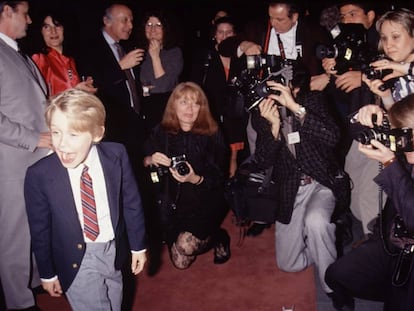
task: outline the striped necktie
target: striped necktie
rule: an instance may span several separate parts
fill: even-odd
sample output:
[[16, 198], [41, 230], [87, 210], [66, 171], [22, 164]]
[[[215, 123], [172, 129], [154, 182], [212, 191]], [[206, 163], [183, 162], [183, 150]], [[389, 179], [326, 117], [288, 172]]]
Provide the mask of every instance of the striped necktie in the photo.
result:
[[99, 234], [99, 227], [97, 219], [96, 207], [95, 202], [93, 189], [92, 184], [92, 180], [88, 172], [88, 167], [85, 165], [83, 169], [80, 182], [81, 198], [83, 215], [84, 225], [84, 233], [86, 237], [94, 242]]

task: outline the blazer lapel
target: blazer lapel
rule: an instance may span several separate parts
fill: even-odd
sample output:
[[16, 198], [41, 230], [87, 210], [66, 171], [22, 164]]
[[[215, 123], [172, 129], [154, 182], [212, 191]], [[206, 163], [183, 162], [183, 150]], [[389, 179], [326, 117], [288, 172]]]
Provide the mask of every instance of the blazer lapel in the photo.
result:
[[[81, 234], [82, 236], [82, 230], [74, 200], [72, 189], [69, 176], [67, 169], [62, 166], [56, 154], [53, 154], [54, 159], [51, 163], [48, 169], [51, 174], [51, 178], [50, 186], [53, 187], [53, 193], [55, 193], [58, 198], [60, 203], [58, 206], [61, 211], [62, 215], [65, 215], [68, 224], [67, 228], [71, 228], [71, 230], [76, 230], [75, 236]], [[78, 226], [73, 226], [74, 222], [78, 224]]]
[[[3, 48], [5, 52], [5, 56], [9, 58], [5, 60], [13, 63], [15, 68], [31, 78], [31, 79], [35, 81], [40, 88], [46, 98], [47, 96], [47, 88], [43, 78], [40, 72], [37, 67], [31, 59], [27, 56], [25, 61], [24, 57], [26, 56], [21, 55], [12, 48], [6, 44], [3, 40], [0, 39], [0, 43]], [[22, 62], [23, 64], [25, 66], [22, 66]]]
[[119, 211], [118, 207], [119, 205], [121, 178], [121, 171], [120, 166], [118, 162], [119, 161], [102, 143], [97, 145], [97, 149], [103, 170], [107, 191], [109, 208], [110, 210], [111, 218], [114, 230], [117, 226], [118, 221], [119, 217]]

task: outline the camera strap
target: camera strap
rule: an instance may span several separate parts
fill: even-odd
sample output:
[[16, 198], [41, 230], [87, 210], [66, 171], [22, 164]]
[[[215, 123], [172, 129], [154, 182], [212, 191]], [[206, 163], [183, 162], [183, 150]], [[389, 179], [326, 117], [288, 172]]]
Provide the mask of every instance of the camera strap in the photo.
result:
[[293, 132], [293, 118], [290, 114], [289, 116], [286, 107], [283, 106], [279, 109], [282, 121], [281, 130], [286, 142], [287, 146], [289, 150], [296, 159], [296, 155], [295, 144], [290, 144], [289, 141], [288, 135]]
[[205, 60], [203, 64], [203, 71], [202, 86], [205, 86], [205, 84], [207, 76], [208, 69], [210, 65], [212, 58], [211, 51], [208, 51], [208, 53]]
[[286, 58], [285, 50], [283, 44], [282, 40], [281, 42], [280, 34], [278, 33], [276, 33], [276, 36], [279, 49], [281, 58], [283, 59], [281, 60], [285, 60]]

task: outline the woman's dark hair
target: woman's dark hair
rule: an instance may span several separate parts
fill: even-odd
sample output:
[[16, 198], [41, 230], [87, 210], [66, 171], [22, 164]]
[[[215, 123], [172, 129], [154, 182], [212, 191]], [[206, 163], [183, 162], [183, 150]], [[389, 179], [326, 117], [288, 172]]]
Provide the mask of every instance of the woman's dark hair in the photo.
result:
[[178, 32], [176, 27], [172, 28], [172, 25], [177, 23], [173, 23], [173, 16], [169, 15], [166, 10], [160, 9], [154, 9], [146, 12], [143, 17], [138, 34], [138, 40], [140, 43], [140, 47], [147, 49], [148, 47], [148, 41], [145, 35], [145, 26], [148, 21], [150, 17], [155, 17], [159, 19], [162, 25], [163, 33], [163, 40], [162, 44], [164, 49], [169, 49], [181, 45], [180, 40], [180, 33]]
[[64, 29], [63, 54], [67, 56], [72, 56], [73, 52], [72, 47], [74, 47], [73, 41], [74, 37], [74, 34], [72, 30], [66, 17], [62, 14], [56, 11], [48, 10], [40, 13], [34, 21], [34, 23], [31, 37], [34, 38], [33, 43], [34, 44], [33, 49], [35, 53], [40, 53], [47, 54], [49, 49], [46, 45], [42, 35], [42, 29], [44, 25], [44, 20], [49, 16], [52, 20], [54, 26], [62, 26]]
[[337, 4], [338, 9], [339, 9], [344, 6], [349, 5], [357, 6], [357, 7], [361, 8], [364, 12], [366, 14], [370, 11], [376, 11], [376, 9], [375, 5], [373, 1], [361, 0], [357, 1], [341, 1], [341, 2]]
[[216, 32], [218, 25], [223, 24], [229, 24], [233, 26], [234, 33], [237, 33], [236, 25], [234, 20], [231, 17], [227, 16], [223, 16], [225, 17], [221, 17], [215, 20], [214, 24], [213, 35]]

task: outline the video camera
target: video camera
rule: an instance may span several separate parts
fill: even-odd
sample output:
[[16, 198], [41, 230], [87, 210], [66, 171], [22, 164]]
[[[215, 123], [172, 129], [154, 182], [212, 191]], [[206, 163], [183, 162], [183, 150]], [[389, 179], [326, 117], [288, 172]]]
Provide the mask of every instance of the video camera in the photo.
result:
[[373, 120], [374, 128], [366, 128], [357, 134], [356, 138], [354, 139], [365, 145], [369, 145], [371, 140], [376, 140], [380, 142], [391, 150], [395, 152], [409, 152], [414, 151], [413, 144], [413, 137], [411, 128], [395, 128], [391, 129], [388, 119], [386, 115], [384, 115], [382, 125], [376, 125], [376, 115], [373, 115]]
[[231, 84], [243, 98], [244, 106], [245, 110], [249, 111], [258, 106], [259, 103], [270, 94], [278, 94], [278, 92], [270, 89], [267, 85], [267, 81], [275, 81], [287, 85], [295, 78], [295, 71], [296, 61], [287, 59], [283, 60], [281, 57], [274, 55], [262, 55], [256, 55], [246, 56], [246, 69], [242, 70], [240, 76], [236, 76], [231, 80]]
[[352, 70], [360, 70], [372, 61], [377, 53], [367, 44], [366, 37], [366, 30], [362, 24], [352, 23], [345, 24], [339, 23], [330, 31], [333, 39], [333, 45], [329, 46], [323, 45], [318, 45], [316, 51], [316, 55], [319, 59], [330, 58], [335, 58], [336, 62], [335, 69], [339, 75]]
[[[182, 176], [186, 175], [190, 172], [190, 168], [187, 164], [186, 156], [185, 154], [177, 156], [173, 156], [171, 159], [171, 165], [170, 167], [176, 170], [177, 170], [178, 174]], [[169, 167], [160, 165], [161, 166], [154, 166], [151, 171], [150, 175], [152, 183], [156, 183], [160, 182], [161, 178], [165, 175], [169, 173]]]

